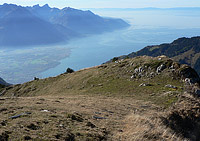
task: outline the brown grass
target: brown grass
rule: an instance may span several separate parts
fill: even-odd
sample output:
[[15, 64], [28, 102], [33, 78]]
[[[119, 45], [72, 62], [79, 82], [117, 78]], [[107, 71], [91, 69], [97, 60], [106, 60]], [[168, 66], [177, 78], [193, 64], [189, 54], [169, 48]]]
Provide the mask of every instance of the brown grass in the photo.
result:
[[[181, 141], [185, 139], [180, 136], [180, 137], [174, 132], [170, 129], [165, 126], [162, 121], [159, 117], [161, 115], [148, 115], [148, 114], [142, 115], [133, 113], [129, 115], [124, 119], [124, 121], [125, 125], [123, 131], [125, 132], [119, 133], [117, 134], [116, 138], [125, 141], [143, 141], [156, 140], [160, 140], [165, 141], [163, 140], [170, 141]], [[162, 113], [153, 113], [149, 111], [149, 114], [160, 114]]]
[[[0, 126], [0, 139], [8, 135], [10, 140], [14, 139], [19, 140], [24, 140], [29, 137], [33, 140], [78, 140], [82, 141], [87, 140], [114, 140], [118, 141], [135, 140], [184, 140], [179, 135], [163, 124], [161, 116], [178, 100], [179, 96], [183, 94], [183, 83], [178, 75], [176, 78], [173, 73], [168, 69], [163, 70], [163, 72], [152, 77], [148, 77], [148, 74], [156, 70], [156, 67], [163, 63], [169, 64], [169, 59], [165, 58], [161, 59], [144, 56], [131, 59], [127, 59], [120, 62], [100, 65], [100, 66], [89, 68], [68, 74], [62, 74], [58, 76], [29, 82], [11, 87], [6, 90], [4, 97], [0, 97]], [[141, 78], [131, 79], [134, 69], [140, 67], [150, 66], [152, 70], [147, 70]], [[32, 113], [15, 119], [8, 118], [26, 112]], [[177, 89], [165, 88], [167, 84], [175, 85]], [[138, 87], [142, 83], [152, 84], [150, 86]], [[45, 113], [43, 110], [49, 110]]]

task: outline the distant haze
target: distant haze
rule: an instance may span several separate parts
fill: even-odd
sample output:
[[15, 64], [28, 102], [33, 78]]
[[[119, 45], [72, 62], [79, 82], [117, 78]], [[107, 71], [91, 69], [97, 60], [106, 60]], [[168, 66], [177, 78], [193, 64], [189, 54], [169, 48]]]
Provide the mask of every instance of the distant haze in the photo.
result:
[[[149, 45], [157, 45], [163, 43], [168, 43], [180, 37], [185, 37], [200, 36], [200, 12], [199, 8], [189, 8], [167, 9], [155, 9], [149, 8], [132, 10], [134, 9], [108, 9], [90, 8], [92, 12], [104, 17], [122, 18], [131, 25], [131, 27], [120, 30], [87, 36], [83, 38], [75, 38], [61, 44], [34, 46], [29, 48], [5, 49], [0, 49], [0, 77], [12, 84], [22, 83], [31, 80], [35, 77], [43, 78], [55, 76], [65, 72], [66, 68], [70, 67], [75, 70], [95, 66], [107, 61], [116, 56], [125, 55]], [[64, 22], [61, 20], [56, 20], [59, 18], [50, 18], [53, 12], [60, 11], [60, 9], [49, 10], [48, 5], [42, 6], [35, 5], [37, 6], [27, 8], [30, 12], [26, 12], [33, 21], [38, 17], [45, 20], [35, 20], [43, 23], [48, 20], [51, 25], [59, 22], [63, 25], [69, 24], [66, 20], [72, 16], [67, 15], [71, 10], [76, 13], [80, 13], [80, 10], [68, 8], [61, 10], [64, 13], [67, 9], [66, 16]], [[94, 15], [91, 23], [96, 26], [99, 18]], [[9, 13], [10, 16], [19, 15], [22, 11]], [[8, 30], [15, 26], [8, 24], [3, 24]], [[0, 20], [0, 22], [5, 21], [13, 19], [5, 15], [5, 20]], [[70, 27], [74, 28], [75, 24], [71, 20]], [[87, 10], [84, 15], [93, 14]], [[33, 28], [41, 31], [43, 28]], [[62, 6], [71, 6], [67, 3]], [[88, 21], [83, 19], [85, 24]], [[37, 15], [37, 10], [41, 14]], [[27, 29], [31, 25], [27, 24]], [[62, 14], [58, 17], [61, 19]], [[57, 0], [55, 4], [59, 4]], [[49, 6], [53, 6], [51, 2]], [[0, 12], [1, 15], [4, 12]], [[33, 24], [37, 27], [37, 24]], [[59, 29], [56, 25], [56, 29]], [[44, 4], [38, 3], [42, 5]]]
[[68, 6], [76, 8], [134, 8], [153, 7], [165, 8], [180, 7], [200, 7], [200, 1], [198, 0], [1, 0], [0, 3], [1, 4], [6, 3], [10, 3], [22, 5], [27, 6], [38, 4], [43, 5], [48, 3], [50, 6], [62, 8]]
[[4, 4], [0, 6], [0, 47], [10, 46], [16, 48], [16, 46], [20, 47], [22, 46], [43, 45], [56, 43], [60, 42], [67, 41], [72, 38], [85, 36], [89, 34], [95, 34], [102, 33], [106, 31], [111, 31], [125, 27], [129, 26], [127, 23], [120, 19], [113, 19], [103, 18], [95, 14], [90, 11], [83, 11], [67, 7], [62, 9], [52, 8], [47, 4], [41, 7], [39, 5], [35, 5], [32, 7], [23, 7], [12, 4]]

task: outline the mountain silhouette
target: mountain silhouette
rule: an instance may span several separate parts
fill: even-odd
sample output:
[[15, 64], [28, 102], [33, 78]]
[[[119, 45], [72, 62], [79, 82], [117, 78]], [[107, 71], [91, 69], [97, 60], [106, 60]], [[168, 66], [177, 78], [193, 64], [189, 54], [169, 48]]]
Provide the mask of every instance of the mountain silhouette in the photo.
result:
[[65, 8], [61, 9], [55, 8], [50, 8], [47, 4], [43, 6], [36, 5], [32, 7], [25, 7], [19, 6], [12, 4], [5, 4], [0, 6], [0, 47], [12, 46], [17, 47], [36, 45], [51, 44], [69, 40], [70, 39], [76, 37], [84, 36], [88, 34], [95, 34], [113, 30], [128, 26], [128, 24], [122, 20], [118, 19], [106, 19], [94, 14], [90, 11], [83, 11], [71, 8]]

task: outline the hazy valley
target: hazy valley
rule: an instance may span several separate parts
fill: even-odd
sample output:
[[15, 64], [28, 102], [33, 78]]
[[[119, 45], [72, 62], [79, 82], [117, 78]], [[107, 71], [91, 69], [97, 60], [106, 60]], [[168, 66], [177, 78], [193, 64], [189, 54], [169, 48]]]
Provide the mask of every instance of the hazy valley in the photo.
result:
[[[72, 39], [67, 42], [54, 44], [55, 45], [44, 45], [28, 47], [23, 47], [23, 50], [3, 47], [1, 50], [1, 61], [0, 65], [1, 69], [0, 76], [10, 83], [22, 83], [33, 79], [33, 77], [38, 77], [42, 78], [59, 75], [61, 73], [65, 72], [66, 68], [70, 67], [76, 70], [97, 65], [107, 61], [114, 57], [128, 54], [131, 52], [140, 50], [146, 46], [172, 42], [172, 41], [181, 37], [190, 37], [199, 35], [199, 24], [198, 10], [188, 10], [186, 7], [184, 10], [158, 9], [159, 10], [151, 9], [139, 9], [126, 11], [126, 10], [97, 10], [90, 9], [96, 14], [107, 17], [122, 18], [132, 26], [116, 31], [103, 33], [101, 34], [88, 36], [83, 38]], [[42, 7], [35, 6], [30, 9], [47, 9]], [[28, 56], [29, 59], [24, 62], [24, 58]], [[30, 68], [28, 70], [24, 68]], [[48, 11], [49, 8], [46, 6]]]
[[11, 4], [5, 4], [0, 6], [1, 17], [0, 28], [1, 26], [0, 35], [1, 35], [0, 40], [0, 45], [2, 46], [21, 47], [25, 46], [42, 45], [51, 44], [60, 42], [67, 41], [72, 38], [80, 36], [86, 36], [86, 34], [95, 34], [122, 28], [129, 26], [127, 23], [120, 19], [115, 19], [103, 18], [95, 14], [90, 11], [83, 11], [71, 8], [65, 8], [61, 9], [55, 8], [51, 8], [47, 5], [42, 6], [36, 5], [32, 7], [24, 7]]

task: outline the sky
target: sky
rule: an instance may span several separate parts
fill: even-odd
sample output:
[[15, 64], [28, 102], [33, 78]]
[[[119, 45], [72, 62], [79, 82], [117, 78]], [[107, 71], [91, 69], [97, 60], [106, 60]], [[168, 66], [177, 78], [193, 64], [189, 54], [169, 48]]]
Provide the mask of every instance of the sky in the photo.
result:
[[7, 3], [18, 4], [16, 5], [30, 6], [38, 4], [42, 5], [47, 4], [48, 4], [52, 7], [56, 7], [61, 8], [65, 7], [82, 8], [139, 8], [150, 7], [165, 8], [184, 7], [200, 7], [200, 0], [0, 0], [0, 4]]

